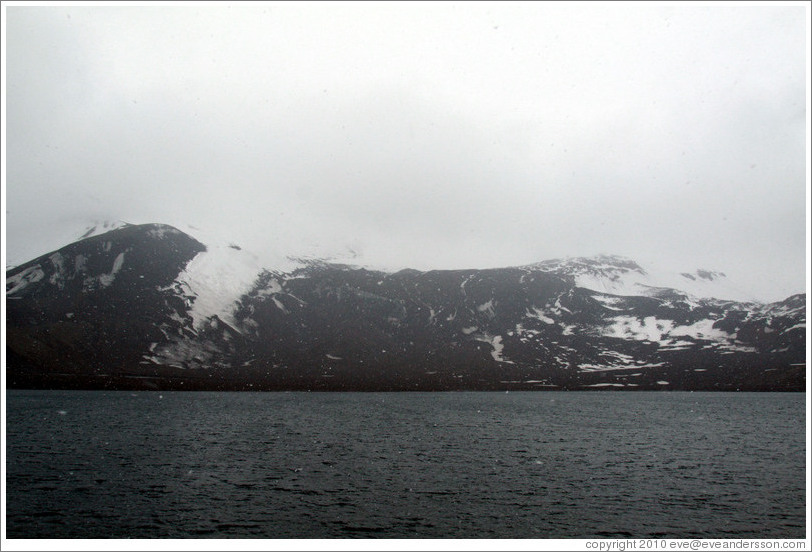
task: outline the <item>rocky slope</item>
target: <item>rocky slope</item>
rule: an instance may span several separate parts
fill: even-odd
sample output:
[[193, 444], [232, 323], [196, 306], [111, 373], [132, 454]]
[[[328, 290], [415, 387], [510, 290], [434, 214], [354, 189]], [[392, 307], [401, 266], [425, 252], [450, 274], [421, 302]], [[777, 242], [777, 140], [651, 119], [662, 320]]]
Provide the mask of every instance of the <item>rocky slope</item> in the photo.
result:
[[163, 225], [125, 225], [84, 239], [6, 272], [8, 387], [156, 389], [341, 390], [505, 390], [540, 389], [805, 390], [806, 295], [798, 295], [770, 304], [712, 298], [733, 291], [722, 274], [705, 271], [676, 275], [664, 284], [630, 259], [607, 256], [557, 260], [504, 269], [383, 272], [319, 261], [299, 261], [268, 271], [238, 245], [206, 246], [179, 230]]

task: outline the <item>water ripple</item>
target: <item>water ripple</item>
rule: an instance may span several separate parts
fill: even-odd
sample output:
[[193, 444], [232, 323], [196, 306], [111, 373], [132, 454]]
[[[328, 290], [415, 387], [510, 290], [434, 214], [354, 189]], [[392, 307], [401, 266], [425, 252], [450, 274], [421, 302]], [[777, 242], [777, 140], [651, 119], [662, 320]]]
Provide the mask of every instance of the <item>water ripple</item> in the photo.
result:
[[[7, 533], [9, 538], [304, 538], [689, 538], [696, 537], [803, 538], [805, 522], [804, 394], [684, 393], [310, 393], [162, 393], [137, 393], [10, 390], [7, 394]], [[70, 416], [34, 416], [32, 412], [70, 411]]]

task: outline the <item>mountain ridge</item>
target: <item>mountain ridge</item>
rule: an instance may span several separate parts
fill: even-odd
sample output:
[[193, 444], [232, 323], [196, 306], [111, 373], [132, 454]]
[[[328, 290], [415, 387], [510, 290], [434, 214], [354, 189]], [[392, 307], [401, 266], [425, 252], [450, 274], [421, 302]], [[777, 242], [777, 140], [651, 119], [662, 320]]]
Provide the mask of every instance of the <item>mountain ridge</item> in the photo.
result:
[[[6, 272], [9, 386], [69, 386], [115, 388], [389, 390], [512, 389], [709, 389], [804, 390], [805, 293], [771, 303], [744, 302], [695, 296], [673, 288], [646, 286], [652, 277], [633, 260], [618, 256], [560, 259], [507, 268], [385, 272], [319, 260], [289, 259], [283, 268], [269, 269], [237, 244], [207, 246], [171, 225], [127, 225], [85, 238]], [[693, 280], [724, 281], [724, 275], [697, 271]]]

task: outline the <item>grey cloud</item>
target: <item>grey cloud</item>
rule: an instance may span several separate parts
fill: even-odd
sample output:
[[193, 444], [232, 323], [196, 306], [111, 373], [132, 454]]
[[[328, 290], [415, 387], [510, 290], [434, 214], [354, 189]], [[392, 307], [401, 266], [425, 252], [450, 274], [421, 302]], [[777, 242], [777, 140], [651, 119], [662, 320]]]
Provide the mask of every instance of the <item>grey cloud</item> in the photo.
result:
[[[804, 28], [794, 7], [725, 8], [651, 7], [635, 9], [538, 4], [470, 4], [463, 15], [452, 4], [365, 10], [264, 5], [236, 10], [161, 8], [9, 8], [7, 187], [8, 261], [21, 262], [55, 243], [60, 221], [107, 218], [199, 226], [226, 233], [253, 249], [328, 253], [353, 248], [372, 264], [440, 268], [520, 264], [558, 256], [616, 253], [689, 271], [700, 265], [734, 274], [778, 295], [803, 289], [806, 230]], [[778, 271], [782, 282], [761, 282]]]

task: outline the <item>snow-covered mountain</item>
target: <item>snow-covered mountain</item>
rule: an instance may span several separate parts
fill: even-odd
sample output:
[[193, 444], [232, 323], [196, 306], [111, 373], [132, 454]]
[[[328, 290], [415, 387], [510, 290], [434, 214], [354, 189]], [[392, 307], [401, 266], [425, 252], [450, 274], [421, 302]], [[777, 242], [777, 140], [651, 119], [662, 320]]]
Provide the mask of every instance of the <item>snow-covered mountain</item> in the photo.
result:
[[672, 273], [660, 270], [646, 270], [634, 261], [623, 257], [610, 255], [601, 255], [588, 258], [583, 257], [549, 260], [531, 265], [527, 267], [549, 272], [570, 278], [577, 286], [616, 295], [632, 296], [637, 295], [655, 296], [663, 290], [678, 290], [696, 298], [710, 298], [725, 299], [746, 302], [759, 302], [751, 293], [741, 289], [732, 284], [724, 273], [705, 269], [698, 269], [688, 272]]
[[743, 301], [724, 275], [703, 269], [674, 275], [650, 273], [630, 259], [612, 256], [560, 259], [504, 269], [385, 272], [311, 259], [272, 258], [272, 266], [234, 243], [208, 238], [205, 245], [179, 229], [164, 225], [100, 224], [82, 234], [76, 242], [6, 272], [8, 384], [13, 387], [83, 387], [217, 389], [737, 389], [803, 390], [804, 382], [806, 297], [800, 294], [772, 304]]

